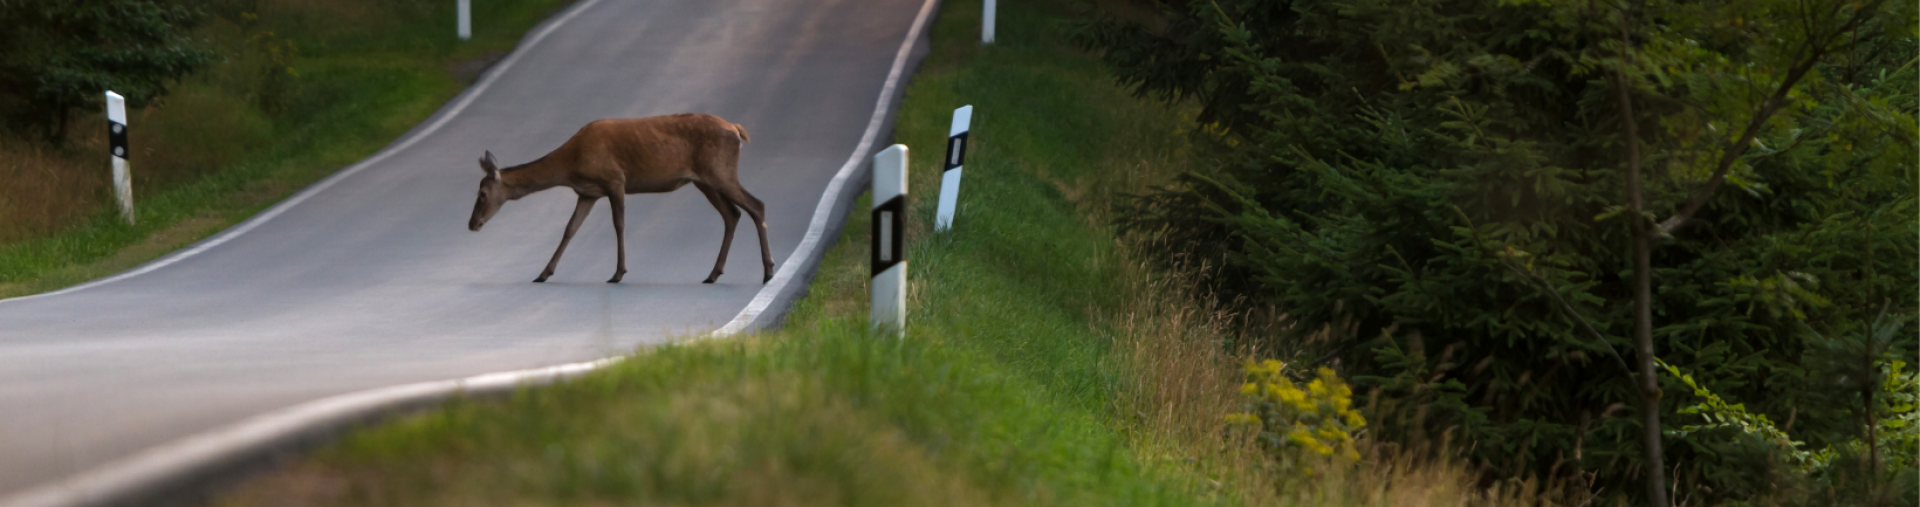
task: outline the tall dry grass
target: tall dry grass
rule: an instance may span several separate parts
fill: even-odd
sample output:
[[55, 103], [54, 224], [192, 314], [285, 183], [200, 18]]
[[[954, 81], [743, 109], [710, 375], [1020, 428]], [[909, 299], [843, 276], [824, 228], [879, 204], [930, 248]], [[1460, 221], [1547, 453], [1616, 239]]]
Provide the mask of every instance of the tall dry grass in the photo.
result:
[[[1289, 325], [1282, 310], [1239, 301], [1223, 302], [1212, 297], [1201, 282], [1209, 266], [1167, 266], [1148, 250], [1163, 245], [1144, 235], [1118, 236], [1122, 277], [1127, 288], [1119, 310], [1102, 316], [1115, 341], [1113, 350], [1124, 373], [1117, 404], [1131, 438], [1172, 467], [1195, 475], [1195, 488], [1217, 499], [1250, 506], [1412, 506], [1416, 507], [1588, 505], [1595, 496], [1577, 484], [1547, 484], [1522, 478], [1490, 478], [1451, 454], [1445, 441], [1380, 442], [1363, 433], [1356, 436], [1364, 457], [1356, 463], [1294, 455], [1283, 459], [1308, 462], [1315, 473], [1301, 474], [1260, 449], [1246, 433], [1230, 431], [1224, 416], [1242, 409], [1243, 366], [1254, 360], [1274, 358], [1296, 364], [1294, 371], [1312, 371], [1314, 343], [1282, 344], [1270, 338]], [[1189, 167], [1191, 158], [1182, 150], [1151, 152], [1146, 148], [1165, 144], [1148, 142], [1121, 142], [1114, 145], [1140, 148], [1116, 150], [1108, 165], [1123, 170], [1069, 183], [1055, 183], [1078, 204], [1091, 225], [1106, 227], [1125, 206], [1124, 197], [1153, 191]], [[1421, 412], [1386, 408], [1377, 401], [1367, 404], [1374, 413]], [[1335, 330], [1324, 330], [1305, 341], [1324, 339]]]
[[[63, 225], [85, 218], [108, 202], [111, 178], [110, 163], [105, 151], [105, 133], [87, 129], [93, 135], [75, 134], [63, 148], [46, 143], [12, 136], [0, 136], [0, 244], [51, 232]], [[102, 122], [75, 122], [89, 124]]]
[[[315, 150], [291, 140], [313, 132], [309, 121], [328, 113], [333, 123], [357, 119], [350, 115], [382, 112], [341, 98], [359, 95], [377, 98], [393, 84], [355, 81], [369, 78], [352, 73], [451, 58], [456, 45], [408, 26], [441, 19], [436, 13], [452, 7], [430, 2], [384, 2], [373, 0], [211, 0], [197, 4], [207, 15], [191, 35], [221, 57], [214, 63], [169, 85], [169, 92], [147, 105], [129, 111], [135, 201], [221, 173], [267, 166], [288, 165], [289, 154]], [[71, 111], [64, 143], [57, 145], [30, 133], [0, 130], [0, 248], [24, 240], [49, 237], [92, 220], [109, 217], [112, 204], [104, 113], [97, 106]]]
[[[129, 141], [136, 208], [142, 195], [149, 195], [241, 162], [249, 151], [263, 147], [274, 129], [263, 113], [250, 109], [247, 96], [222, 90], [211, 80], [221, 74], [240, 70], [214, 69], [206, 80], [190, 78], [170, 96], [147, 107], [129, 112]], [[112, 206], [110, 157], [107, 153], [106, 124], [103, 112], [83, 111], [74, 113], [64, 142], [57, 145], [32, 137], [0, 135], [0, 245], [29, 238], [45, 236], [94, 217]]]
[[1280, 457], [1265, 454], [1245, 433], [1231, 431], [1223, 417], [1241, 407], [1242, 365], [1257, 358], [1290, 357], [1289, 351], [1262, 350], [1253, 346], [1264, 340], [1241, 339], [1245, 334], [1271, 332], [1285, 321], [1226, 309], [1243, 305], [1221, 305], [1200, 291], [1191, 275], [1135, 261], [1128, 267], [1131, 289], [1124, 311], [1112, 317], [1116, 354], [1127, 373], [1118, 403], [1134, 439], [1176, 466], [1198, 474], [1196, 488], [1224, 500], [1251, 506], [1412, 506], [1419, 507], [1588, 505], [1595, 497], [1577, 484], [1548, 484], [1524, 478], [1491, 479], [1448, 453], [1447, 446], [1376, 441], [1362, 433], [1357, 440], [1364, 457], [1356, 463], [1300, 455], [1283, 458], [1310, 463], [1311, 474], [1298, 473], [1299, 467], [1281, 466]]

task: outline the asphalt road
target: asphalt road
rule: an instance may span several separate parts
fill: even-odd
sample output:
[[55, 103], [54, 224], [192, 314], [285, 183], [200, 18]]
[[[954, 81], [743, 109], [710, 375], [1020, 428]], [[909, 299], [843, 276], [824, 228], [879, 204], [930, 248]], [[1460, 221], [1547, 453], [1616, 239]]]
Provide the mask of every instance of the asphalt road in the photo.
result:
[[590, 119], [708, 112], [746, 126], [752, 137], [739, 167], [743, 184], [766, 203], [774, 261], [785, 264], [804, 234], [824, 188], [858, 145], [897, 51], [922, 4], [921, 0], [603, 0], [588, 7], [531, 47], [440, 128], [225, 242], [138, 276], [57, 295], [0, 301], [0, 496], [65, 477], [166, 442], [304, 401], [370, 388], [596, 359], [718, 327], [733, 319], [761, 288], [757, 239], [744, 220], [720, 283], [702, 285], [721, 241], [721, 219], [695, 189], [629, 197], [627, 224], [630, 270], [623, 284], [609, 285], [615, 249], [607, 204], [598, 204], [548, 284], [530, 284], [552, 252], [573, 206], [572, 192], [560, 188], [509, 203], [480, 233], [465, 230], [481, 171], [474, 160], [489, 149], [506, 165], [529, 161], [553, 149]]

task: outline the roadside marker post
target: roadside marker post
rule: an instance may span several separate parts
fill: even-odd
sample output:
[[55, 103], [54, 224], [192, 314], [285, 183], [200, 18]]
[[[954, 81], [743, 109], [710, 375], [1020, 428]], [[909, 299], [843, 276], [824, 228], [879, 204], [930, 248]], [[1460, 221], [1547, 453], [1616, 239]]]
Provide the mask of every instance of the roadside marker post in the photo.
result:
[[984, 0], [983, 5], [983, 11], [981, 40], [983, 45], [994, 43], [995, 22], [996, 12], [996, 0]]
[[128, 142], [128, 122], [124, 97], [112, 91], [106, 91], [105, 95], [109, 125], [109, 141], [112, 166], [112, 180], [115, 198], [119, 205], [122, 217], [131, 225], [135, 221], [129, 161], [130, 153]]
[[905, 327], [905, 298], [907, 263], [905, 257], [904, 237], [905, 227], [904, 213], [907, 190], [907, 146], [896, 144], [872, 157], [872, 210], [870, 253], [872, 270], [870, 319], [873, 328], [903, 336]]
[[457, 0], [457, 35], [460, 40], [469, 40], [471, 36], [471, 0]]
[[954, 110], [950, 131], [936, 215], [935, 231], [945, 231], [950, 229], [957, 206], [957, 199], [960, 188], [962, 168], [969, 139], [971, 114], [974, 109], [970, 104]]

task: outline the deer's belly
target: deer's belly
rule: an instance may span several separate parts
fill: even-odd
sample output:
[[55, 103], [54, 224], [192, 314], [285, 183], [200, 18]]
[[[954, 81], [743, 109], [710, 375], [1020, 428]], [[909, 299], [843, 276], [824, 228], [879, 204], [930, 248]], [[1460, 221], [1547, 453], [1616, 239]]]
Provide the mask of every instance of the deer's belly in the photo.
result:
[[629, 180], [626, 185], [626, 192], [630, 194], [647, 193], [663, 193], [675, 191], [691, 183], [691, 179], [678, 178], [678, 179], [646, 180]]

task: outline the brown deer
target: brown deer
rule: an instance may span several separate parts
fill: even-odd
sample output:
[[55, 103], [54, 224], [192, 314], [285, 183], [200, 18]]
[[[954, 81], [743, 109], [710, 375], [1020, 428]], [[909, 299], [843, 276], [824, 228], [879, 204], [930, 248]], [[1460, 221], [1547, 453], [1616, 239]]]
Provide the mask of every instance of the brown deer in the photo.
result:
[[724, 237], [715, 266], [703, 283], [713, 283], [722, 274], [741, 210], [749, 214], [758, 233], [765, 272], [762, 283], [771, 279], [773, 270], [764, 215], [764, 204], [741, 186], [736, 170], [741, 149], [749, 140], [745, 127], [708, 114], [682, 114], [632, 119], [605, 119], [588, 123], [560, 147], [535, 161], [501, 170], [489, 150], [479, 162], [485, 173], [468, 227], [477, 232], [505, 203], [548, 188], [567, 186], [578, 194], [576, 207], [555, 253], [535, 282], [545, 282], [552, 273], [570, 241], [595, 202], [603, 196], [610, 201], [618, 251], [618, 267], [608, 283], [619, 283], [627, 270], [624, 243], [625, 194], [672, 192], [690, 183], [703, 193], [724, 219]]

